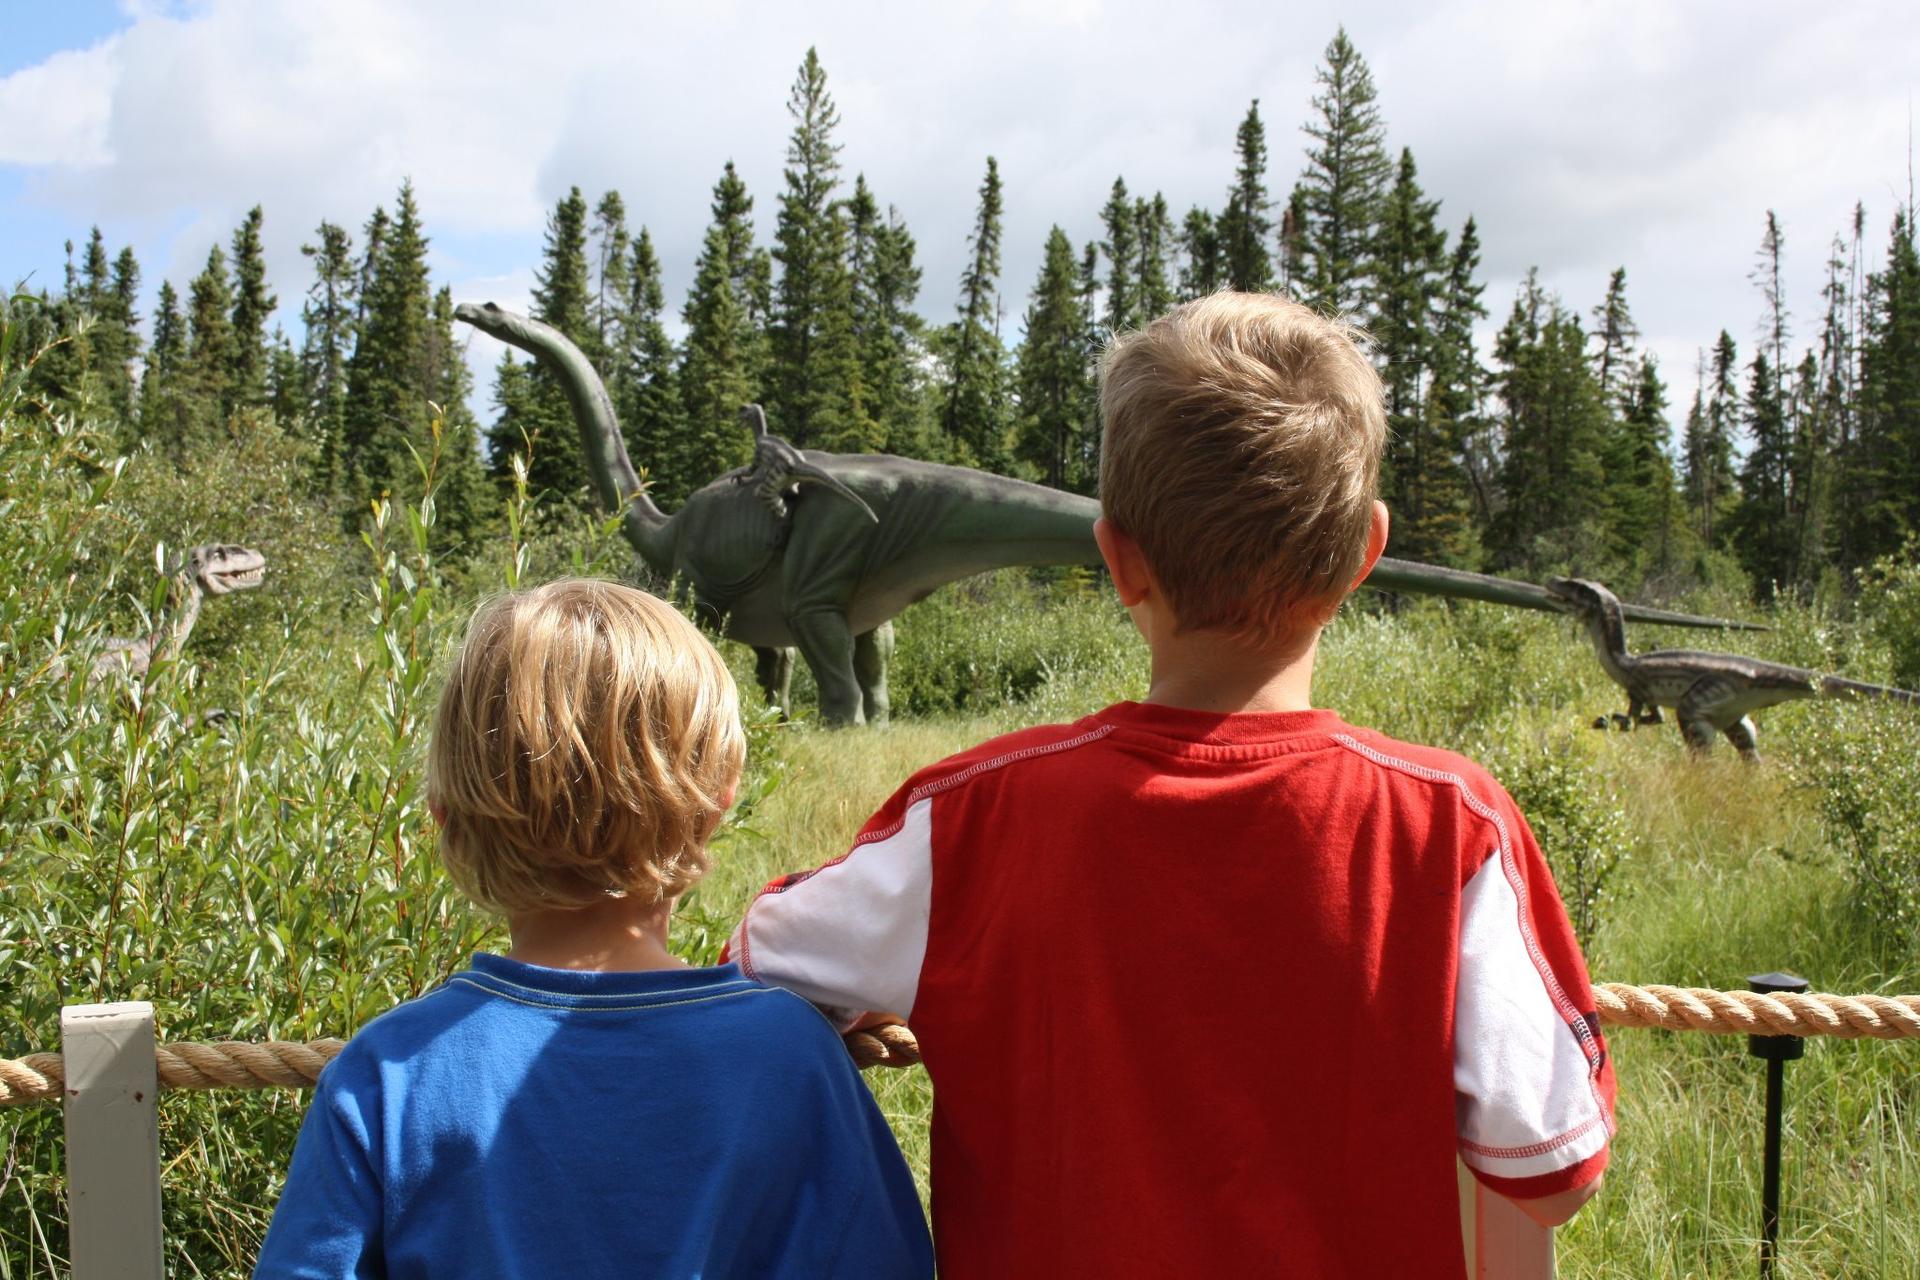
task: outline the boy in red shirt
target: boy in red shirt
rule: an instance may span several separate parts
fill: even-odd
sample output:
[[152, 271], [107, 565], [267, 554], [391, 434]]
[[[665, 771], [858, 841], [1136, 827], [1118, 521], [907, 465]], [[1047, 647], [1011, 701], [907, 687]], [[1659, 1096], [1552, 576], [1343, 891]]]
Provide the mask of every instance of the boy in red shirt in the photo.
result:
[[1549, 1226], [1568, 1219], [1599, 1186], [1611, 1133], [1614, 1084], [1584, 964], [1541, 852], [1512, 800], [1482, 768], [1448, 751], [1396, 742], [1310, 705], [1317, 636], [1383, 551], [1389, 518], [1374, 494], [1386, 430], [1379, 378], [1345, 327], [1271, 295], [1220, 294], [1184, 306], [1112, 344], [1103, 369], [1100, 545], [1117, 589], [1153, 654], [1147, 695], [1076, 722], [1013, 733], [920, 771], [872, 818], [844, 858], [769, 886], [744, 916], [730, 949], [748, 975], [794, 989], [849, 1025], [866, 1012], [910, 1018], [935, 1089], [931, 1182], [941, 1276], [1463, 1276], [1454, 1159]]

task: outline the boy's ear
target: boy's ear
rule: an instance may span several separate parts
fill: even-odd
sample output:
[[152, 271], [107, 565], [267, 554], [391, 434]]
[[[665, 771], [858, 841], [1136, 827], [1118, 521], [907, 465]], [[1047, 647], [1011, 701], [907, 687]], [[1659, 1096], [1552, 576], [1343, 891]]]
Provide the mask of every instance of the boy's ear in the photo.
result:
[[431, 816], [437, 826], [444, 827], [447, 817], [447, 808], [439, 799], [430, 796], [428, 800], [428, 809]]
[[1361, 569], [1348, 588], [1348, 594], [1358, 589], [1373, 570], [1386, 547], [1390, 531], [1390, 516], [1386, 503], [1376, 499], [1373, 504], [1372, 516], [1368, 536], [1366, 556]]
[[1121, 604], [1129, 608], [1140, 603], [1150, 594], [1153, 584], [1144, 555], [1134, 539], [1102, 515], [1094, 523], [1093, 530], [1096, 542], [1114, 583]]

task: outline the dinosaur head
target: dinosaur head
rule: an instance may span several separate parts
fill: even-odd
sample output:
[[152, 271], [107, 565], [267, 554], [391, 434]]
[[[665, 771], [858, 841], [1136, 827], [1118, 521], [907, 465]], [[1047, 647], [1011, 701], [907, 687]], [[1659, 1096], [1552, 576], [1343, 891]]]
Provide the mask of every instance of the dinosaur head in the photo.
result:
[[232, 544], [201, 544], [189, 552], [184, 571], [209, 595], [222, 595], [235, 591], [252, 589], [261, 585], [266, 567], [266, 558], [254, 549]]
[[501, 341], [525, 348], [529, 342], [526, 317], [503, 309], [493, 302], [481, 304], [462, 303], [455, 306], [455, 317]]
[[1561, 608], [1578, 617], [1585, 618], [1600, 616], [1610, 605], [1618, 607], [1617, 597], [1604, 585], [1592, 579], [1550, 578], [1544, 585], [1547, 592]]

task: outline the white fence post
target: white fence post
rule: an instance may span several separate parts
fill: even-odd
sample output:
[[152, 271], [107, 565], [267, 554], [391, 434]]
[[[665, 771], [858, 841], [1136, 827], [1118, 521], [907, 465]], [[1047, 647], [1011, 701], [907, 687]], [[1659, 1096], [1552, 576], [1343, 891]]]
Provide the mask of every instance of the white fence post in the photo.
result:
[[72, 1280], [163, 1280], [154, 1008], [146, 1001], [70, 1006], [62, 1010], [61, 1031], [65, 1076], [64, 1111]]
[[1553, 1230], [1539, 1226], [1512, 1202], [1482, 1186], [1463, 1163], [1457, 1166], [1462, 1230], [1470, 1280], [1551, 1280], [1555, 1273]]

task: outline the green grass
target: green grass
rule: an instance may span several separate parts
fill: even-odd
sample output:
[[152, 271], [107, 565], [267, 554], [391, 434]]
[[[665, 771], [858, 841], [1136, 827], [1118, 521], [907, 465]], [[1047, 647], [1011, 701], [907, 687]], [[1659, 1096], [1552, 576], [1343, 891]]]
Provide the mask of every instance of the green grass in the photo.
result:
[[[233, 526], [172, 459], [136, 458], [123, 469], [81, 425], [12, 415], [0, 384], [0, 805], [0, 1053], [54, 1047], [61, 1004], [149, 998], [169, 1039], [301, 1037], [349, 1033], [379, 1011], [433, 985], [499, 934], [447, 889], [420, 794], [419, 750], [439, 662], [480, 592], [574, 568], [611, 572], [620, 560], [588, 526], [515, 521], [495, 561], [441, 569], [423, 513], [394, 508], [359, 546], [308, 513], [258, 534]], [[1553, 618], [1423, 605], [1392, 615], [1351, 608], [1325, 638], [1317, 698], [1356, 722], [1473, 754], [1537, 806], [1558, 876], [1580, 893], [1596, 978], [1728, 987], [1755, 971], [1791, 967], [1828, 991], [1920, 991], [1912, 905], [1920, 878], [1920, 754], [1911, 741], [1920, 718], [1899, 708], [1795, 706], [1762, 716], [1767, 767], [1687, 759], [1674, 729], [1610, 735], [1585, 726], [1622, 703], [1572, 629]], [[709, 959], [754, 890], [773, 875], [835, 857], [868, 814], [915, 768], [1003, 730], [1081, 715], [1144, 689], [1146, 658], [1122, 613], [1084, 574], [1008, 574], [946, 590], [900, 618], [894, 726], [850, 733], [758, 722], [743, 805], [717, 845], [715, 871], [682, 908], [675, 943], [690, 958]], [[1564, 1275], [1751, 1275], [1758, 1222], [1759, 1069], [1739, 1039], [1616, 1030], [1622, 1124], [1608, 1190], [1562, 1237]], [[1920, 1275], [1920, 1045], [1814, 1041], [1790, 1071], [1783, 1277]], [[271, 1211], [304, 1099], [279, 1093], [170, 1096], [161, 1103], [169, 1271], [180, 1276], [245, 1275]], [[210, 607], [186, 657], [139, 681], [89, 688], [82, 672], [101, 636], [126, 633], [154, 598], [153, 542], [272, 541], [268, 586]], [[61, 1274], [66, 1256], [58, 1110], [0, 1110], [0, 1280]], [[1787, 609], [1768, 635], [1704, 639], [1875, 679], [1892, 671], [1898, 650], [1877, 630]], [[923, 1073], [870, 1073], [877, 1096], [924, 1180], [930, 1093]], [[255, 518], [287, 476], [290, 455], [269, 440], [242, 473], [209, 472], [209, 484], [256, 489]], [[234, 714], [217, 732], [192, 717], [215, 705]]]

